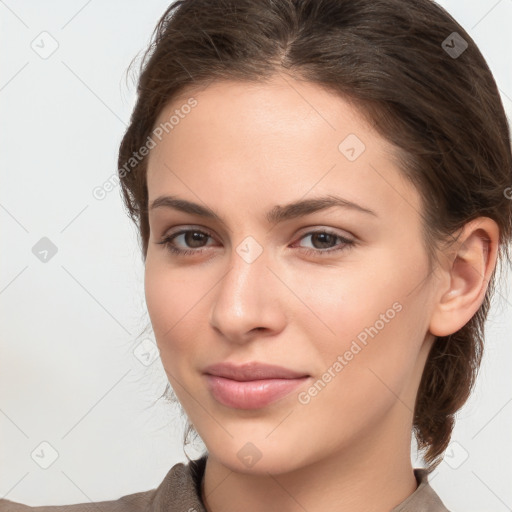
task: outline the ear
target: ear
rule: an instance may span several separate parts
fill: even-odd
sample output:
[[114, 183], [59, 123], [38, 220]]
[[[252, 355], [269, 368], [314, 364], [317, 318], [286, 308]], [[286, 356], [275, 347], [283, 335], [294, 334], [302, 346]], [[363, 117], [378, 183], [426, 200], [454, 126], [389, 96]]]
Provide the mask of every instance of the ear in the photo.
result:
[[495, 267], [498, 253], [499, 228], [495, 221], [487, 217], [480, 217], [467, 223], [462, 229], [457, 241], [451, 249], [446, 266], [440, 270], [441, 276], [438, 296], [433, 309], [429, 327], [429, 332], [435, 336], [446, 336], [455, 332], [464, 326], [478, 310], [484, 299], [490, 277]]

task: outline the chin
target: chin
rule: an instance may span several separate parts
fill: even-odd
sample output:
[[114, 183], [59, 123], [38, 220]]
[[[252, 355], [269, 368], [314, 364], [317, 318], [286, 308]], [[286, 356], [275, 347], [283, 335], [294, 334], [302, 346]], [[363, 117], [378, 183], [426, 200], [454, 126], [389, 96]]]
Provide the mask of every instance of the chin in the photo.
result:
[[239, 473], [255, 475], [282, 474], [293, 471], [309, 463], [305, 455], [304, 447], [299, 451], [295, 445], [289, 445], [283, 444], [282, 440], [279, 441], [279, 448], [276, 448], [269, 443], [245, 441], [247, 442], [236, 442], [236, 440], [231, 440], [232, 444], [221, 443], [218, 447], [214, 446], [208, 446], [208, 450], [209, 456], [216, 459], [220, 464], [234, 472]]

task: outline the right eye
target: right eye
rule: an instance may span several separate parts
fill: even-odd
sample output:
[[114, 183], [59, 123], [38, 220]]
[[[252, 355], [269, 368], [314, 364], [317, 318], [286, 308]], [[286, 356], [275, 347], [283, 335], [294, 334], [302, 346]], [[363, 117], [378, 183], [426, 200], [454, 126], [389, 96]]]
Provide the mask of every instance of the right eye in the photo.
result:
[[200, 244], [209, 238], [212, 238], [210, 234], [204, 231], [197, 229], [182, 229], [177, 232], [165, 235], [163, 239], [156, 243], [164, 246], [170, 252], [181, 256], [199, 254], [203, 252], [203, 248], [204, 246], [197, 249], [180, 249], [175, 244], [175, 240], [183, 236], [183, 242], [190, 246], [191, 245]]

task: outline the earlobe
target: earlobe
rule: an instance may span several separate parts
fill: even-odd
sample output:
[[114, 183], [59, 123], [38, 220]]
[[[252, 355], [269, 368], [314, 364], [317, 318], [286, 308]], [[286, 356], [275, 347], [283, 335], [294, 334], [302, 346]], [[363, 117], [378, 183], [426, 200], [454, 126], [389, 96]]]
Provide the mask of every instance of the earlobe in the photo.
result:
[[495, 221], [487, 217], [479, 217], [465, 225], [456, 244], [457, 249], [450, 257], [451, 264], [444, 270], [446, 279], [449, 283], [448, 289], [439, 290], [439, 295], [434, 306], [429, 328], [429, 332], [436, 336], [446, 336], [455, 332], [464, 326], [474, 315], [478, 310], [483, 302], [490, 278], [496, 264], [499, 235], [499, 228]]

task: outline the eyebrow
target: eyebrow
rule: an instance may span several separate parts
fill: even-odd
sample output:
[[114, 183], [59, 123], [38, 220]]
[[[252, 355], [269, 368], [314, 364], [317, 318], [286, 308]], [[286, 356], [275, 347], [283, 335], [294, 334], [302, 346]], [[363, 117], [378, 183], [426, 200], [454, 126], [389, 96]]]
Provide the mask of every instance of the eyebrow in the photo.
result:
[[[350, 209], [377, 217], [379, 216], [372, 210], [353, 202], [334, 195], [328, 195], [326, 196], [296, 201], [283, 206], [277, 205], [267, 212], [265, 216], [268, 223], [273, 224], [305, 216], [316, 212], [334, 207], [338, 207]], [[151, 202], [150, 211], [162, 207], [174, 209], [182, 212], [213, 219], [222, 222], [222, 220], [218, 214], [208, 207], [173, 196], [160, 196]]]

